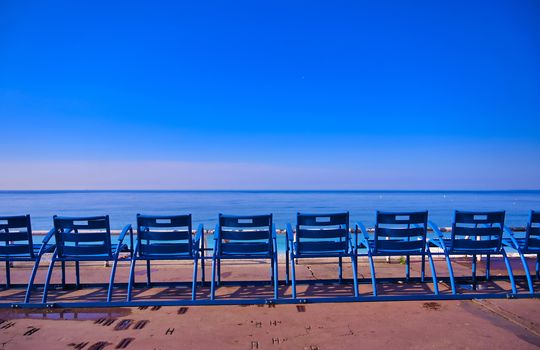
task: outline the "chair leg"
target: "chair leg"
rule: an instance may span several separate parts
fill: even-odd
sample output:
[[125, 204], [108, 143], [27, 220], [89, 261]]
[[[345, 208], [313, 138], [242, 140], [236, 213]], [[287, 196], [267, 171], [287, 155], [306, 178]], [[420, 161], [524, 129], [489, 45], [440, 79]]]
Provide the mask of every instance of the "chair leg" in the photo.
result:
[[150, 260], [146, 260], [147, 274], [147, 287], [149, 288], [151, 285], [151, 267]]
[[[435, 267], [433, 259], [430, 251], [428, 249], [427, 251], [428, 257], [431, 271], [434, 288], [434, 294], [437, 295], [439, 294], [438, 282], [437, 279]], [[425, 254], [423, 257], [425, 261]]]
[[66, 266], [65, 261], [61, 261], [61, 280], [62, 288], [66, 289], [66, 274], [65, 269], [66, 271]]
[[[35, 277], [37, 273], [42, 255], [40, 255], [42, 254], [38, 255], [34, 264], [31, 274], [27, 287], [27, 289], [24, 301], [26, 303], [28, 303], [30, 298], [31, 291], [34, 283]], [[53, 255], [56, 256], [56, 250]]]
[[454, 275], [452, 266], [451, 261], [448, 254], [445, 251], [445, 258], [447, 263], [449, 274], [451, 286], [452, 294], [456, 295], [456, 289]]
[[534, 294], [534, 289], [533, 285], [532, 280], [527, 262], [521, 250], [519, 248], [518, 250], [519, 256], [525, 272], [527, 281], [529, 288], [529, 292], [532, 294]]
[[76, 261], [75, 263], [76, 281], [76, 287], [79, 288], [80, 288], [80, 266], [79, 261]]
[[422, 283], [425, 282], [425, 253], [423, 253], [421, 259], [421, 281]]
[[486, 257], [486, 280], [489, 280], [490, 278], [490, 267], [491, 263], [490, 262], [491, 258], [490, 254], [487, 254]]
[[500, 250], [504, 258], [505, 262], [508, 272], [513, 294], [517, 294], [517, 291], [515, 282], [513, 274], [511, 265], [505, 250], [504, 248]]
[[270, 278], [272, 283], [273, 283], [274, 277], [274, 260], [272, 257], [270, 260], [271, 264], [270, 269]]
[[535, 269], [536, 275], [536, 279], [539, 280], [540, 280], [540, 254], [537, 254]]
[[339, 283], [342, 283], [342, 258], [341, 256], [337, 259], [339, 259], [338, 264], [339, 264], [338, 271], [338, 275]]
[[297, 298], [296, 283], [296, 270], [295, 261], [293, 257], [290, 258], [291, 266], [291, 273], [292, 291], [292, 298], [295, 299]]
[[355, 297], [359, 297], [358, 283], [357, 272], [357, 261], [356, 256], [351, 256], [352, 271], [353, 277], [353, 281], [354, 295]]
[[221, 259], [218, 259], [217, 262], [217, 285], [220, 286], [221, 282]]
[[375, 272], [374, 261], [372, 256], [370, 252], [368, 255], [370, 267], [372, 283], [373, 292], [373, 296], [377, 296], [376, 276]]
[[477, 288], [476, 274], [477, 266], [477, 255], [475, 254], [473, 254], [472, 259], [472, 269], [471, 267], [472, 273], [472, 284], [473, 290], [476, 290]]
[[131, 302], [132, 298], [132, 290], [133, 286], [135, 283], [135, 274], [134, 272], [137, 259], [133, 258], [131, 262], [129, 279], [128, 282], [127, 295], [126, 300], [127, 302]]
[[11, 286], [11, 281], [10, 270], [11, 266], [10, 265], [10, 261], [8, 260], [7, 259], [5, 263], [6, 273], [6, 289], [9, 289]]
[[108, 289], [107, 302], [111, 302], [114, 284], [115, 276], [118, 260], [118, 255], [116, 255], [114, 259], [110, 277], [109, 285]]
[[192, 300], [196, 300], [196, 291], [197, 279], [198, 261], [199, 257], [198, 254], [195, 254], [194, 265], [193, 269], [192, 284]]
[[49, 266], [47, 274], [44, 288], [43, 293], [42, 299], [42, 303], [46, 303], [47, 301], [48, 291], [53, 270], [55, 262], [56, 262], [56, 252], [55, 252]]
[[206, 277], [205, 268], [205, 257], [204, 238], [204, 234], [202, 238], [201, 238], [203, 242], [202, 245], [200, 258], [201, 262], [201, 285], [204, 285]]
[[215, 300], [215, 285], [216, 267], [216, 257], [213, 257], [212, 260], [212, 270], [211, 287], [210, 296], [211, 300]]
[[273, 270], [274, 268], [273, 275], [274, 293], [274, 299], [278, 300], [278, 285], [279, 281], [278, 272], [278, 266], [277, 253], [275, 253], [275, 261], [273, 264]]
[[290, 269], [289, 262], [290, 264], [289, 259], [290, 261], [289, 252], [288, 243], [287, 241], [287, 246], [285, 258], [286, 259], [285, 264], [285, 271], [286, 277], [285, 281], [286, 285], [289, 285], [289, 278], [290, 280], [289, 271], [289, 267]]
[[410, 279], [410, 257], [408, 254], [406, 257], [406, 281], [408, 282]]

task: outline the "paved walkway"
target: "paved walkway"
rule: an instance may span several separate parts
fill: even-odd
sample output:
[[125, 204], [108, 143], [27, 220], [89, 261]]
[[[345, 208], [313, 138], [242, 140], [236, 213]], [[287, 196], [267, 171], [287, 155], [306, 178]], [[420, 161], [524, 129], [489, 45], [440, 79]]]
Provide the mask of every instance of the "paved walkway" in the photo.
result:
[[[180, 349], [345, 349], [369, 348], [400, 349], [407, 348], [535, 349], [540, 347], [540, 302], [536, 300], [478, 300], [463, 301], [351, 303], [260, 306], [219, 306], [52, 310], [0, 310], [0, 349]], [[233, 262], [223, 265], [223, 280], [258, 278], [267, 278], [269, 266], [255, 263], [244, 264]], [[335, 277], [337, 265], [326, 262], [301, 261], [297, 268], [301, 278], [311, 279]], [[189, 280], [191, 271], [188, 265], [166, 263], [152, 265], [154, 281], [184, 279]], [[136, 299], [169, 299], [189, 297], [189, 288], [155, 288], [148, 290], [141, 285], [134, 293]], [[56, 291], [51, 292], [51, 301], [79, 298], [98, 299], [104, 297], [103, 290]], [[245, 296], [254, 293], [271, 296], [272, 287], [247, 288], [223, 287], [218, 290], [218, 297]], [[404, 283], [380, 287], [380, 294], [428, 292], [432, 289], [430, 282], [419, 286]], [[346, 285], [329, 288], [322, 286], [302, 287], [298, 290], [306, 296], [352, 293], [351, 287]], [[109, 268], [99, 264], [81, 266], [85, 282], [106, 281]], [[377, 264], [379, 276], [402, 276], [405, 267], [397, 262], [389, 264], [381, 262]], [[14, 282], [23, 282], [30, 267], [24, 264], [14, 266], [13, 274]], [[0, 291], [0, 296], [3, 300], [20, 298], [21, 291]], [[483, 285], [486, 290], [510, 288], [506, 282]], [[127, 279], [127, 263], [123, 263], [119, 269], [118, 282]], [[456, 273], [467, 273], [468, 261], [456, 264]], [[138, 270], [137, 279], [143, 283], [145, 276], [144, 263]], [[359, 272], [369, 278], [368, 266], [362, 261]], [[371, 285], [363, 284], [360, 291], [367, 296], [371, 293]], [[444, 262], [438, 260], [437, 265], [439, 274], [446, 274]], [[114, 297], [118, 300], [125, 298], [125, 291], [117, 290]], [[284, 297], [290, 296], [290, 288], [283, 286], [280, 291]], [[199, 297], [207, 297], [208, 287], [200, 288]], [[412, 275], [418, 274], [419, 264], [413, 262]], [[505, 272], [496, 262], [494, 275]], [[74, 281], [69, 269], [68, 282]], [[54, 281], [59, 282], [59, 274], [55, 274]], [[40, 272], [39, 279], [43, 279], [44, 269]], [[351, 272], [347, 266], [345, 277]], [[441, 284], [442, 292], [448, 288]], [[36, 299], [41, 295], [36, 290]]]

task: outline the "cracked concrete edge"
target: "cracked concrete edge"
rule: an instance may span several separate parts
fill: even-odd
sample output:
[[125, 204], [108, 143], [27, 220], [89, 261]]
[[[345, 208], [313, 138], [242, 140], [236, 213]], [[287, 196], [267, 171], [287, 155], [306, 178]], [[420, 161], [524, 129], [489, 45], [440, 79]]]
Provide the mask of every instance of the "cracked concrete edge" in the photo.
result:
[[537, 324], [531, 321], [529, 321], [516, 314], [509, 311], [485, 299], [472, 299], [471, 302], [492, 313], [508, 321], [513, 323], [518, 326], [525, 329], [536, 336], [540, 337], [540, 325]]

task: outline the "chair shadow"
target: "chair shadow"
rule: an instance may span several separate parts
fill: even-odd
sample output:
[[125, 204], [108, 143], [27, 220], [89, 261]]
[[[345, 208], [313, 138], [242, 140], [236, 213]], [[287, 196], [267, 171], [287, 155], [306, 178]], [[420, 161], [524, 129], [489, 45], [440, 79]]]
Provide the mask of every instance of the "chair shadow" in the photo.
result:
[[[312, 297], [354, 297], [354, 285], [351, 283], [340, 283], [336, 280], [335, 284], [322, 283], [318, 283], [315, 279], [308, 284], [297, 284], [297, 298]], [[304, 291], [300, 290], [305, 287]], [[288, 296], [292, 296], [289, 292]]]
[[9, 292], [9, 295], [5, 295], [0, 296], [0, 300], [3, 302], [23, 302], [26, 294], [26, 289], [18, 288], [16, 289], [12, 288], [8, 289], [2, 288], [1, 290], [0, 288], [0, 293], [5, 292]]
[[[61, 302], [105, 302], [107, 299], [107, 295], [108, 291], [106, 287], [86, 287], [76, 288], [72, 285], [69, 285], [66, 289], [61, 286], [50, 286], [48, 293], [47, 301], [48, 303]], [[41, 303], [43, 292], [43, 288], [41, 287], [32, 292], [30, 302]], [[113, 298], [115, 295], [113, 288]]]
[[433, 285], [431, 280], [428, 282], [420, 282], [416, 283], [412, 282], [405, 282], [407, 281], [392, 283], [377, 283], [376, 286], [378, 294], [383, 295], [397, 295], [401, 296], [412, 295], [429, 295], [434, 293], [434, 289], [429, 287]]
[[[458, 268], [456, 279], [457, 292], [462, 295], [471, 294], [477, 295], [486, 294], [506, 294], [511, 291], [503, 259], [493, 257], [491, 263], [493, 280], [485, 281], [485, 261], [478, 262], [478, 277], [476, 291], [472, 287], [472, 280], [470, 276], [471, 258], [453, 261], [453, 263], [465, 268]], [[144, 278], [133, 287], [132, 301], [191, 300], [191, 283], [187, 281], [175, 286], [161, 285], [153, 285], [147, 288]], [[71, 285], [65, 288], [56, 283], [50, 286], [47, 302], [51, 303], [60, 302], [105, 302], [107, 298], [107, 287], [86, 285], [78, 289]], [[433, 286], [431, 277], [426, 268], [425, 282], [412, 281], [406, 282], [404, 275], [401, 280], [385, 281], [378, 273], [376, 286], [378, 294], [382, 296], [413, 296], [424, 295], [428, 296], [433, 294]], [[216, 288], [216, 299], [248, 300], [253, 299], [274, 299], [273, 285], [269, 279], [266, 284], [259, 284], [235, 285], [233, 280], [231, 284], [224, 284]], [[332, 297], [336, 298], [353, 296], [353, 285], [350, 281], [330, 283], [319, 282], [315, 279], [297, 285], [297, 298], [305, 298]], [[0, 288], [0, 297], [3, 302], [20, 303], [24, 301], [26, 289], [19, 287], [11, 289]], [[438, 274], [439, 285], [441, 294], [451, 294], [448, 272], [444, 267]], [[204, 300], [210, 299], [210, 283], [208, 279], [204, 284], [198, 282], [196, 293], [197, 299]], [[372, 292], [369, 272], [366, 276], [360, 274], [359, 282], [362, 296], [370, 296]], [[122, 302], [126, 300], [127, 289], [124, 284], [114, 288], [112, 298], [113, 302]], [[519, 293], [528, 293], [529, 287], [524, 274], [515, 277]], [[41, 303], [43, 292], [43, 285], [37, 285], [32, 291], [30, 303]], [[534, 272], [535, 258], [528, 258], [527, 262], [531, 265], [533, 287], [536, 292], [540, 291], [540, 280], [536, 279]], [[284, 285], [282, 280], [279, 289], [279, 298], [291, 298], [292, 294], [291, 285]], [[511, 263], [515, 272], [521, 272], [523, 268], [519, 258], [512, 258]], [[226, 279], [233, 276], [234, 272], [222, 271], [222, 278]], [[255, 260], [249, 263], [269, 266], [268, 262]], [[227, 265], [234, 265], [243, 266], [242, 262], [227, 261]], [[391, 269], [385, 272], [397, 276]], [[323, 270], [322, 276], [330, 273]], [[211, 275], [207, 273], [207, 279]]]
[[[180, 285], [172, 287], [145, 287], [134, 287], [132, 293], [132, 301], [172, 300], [191, 300], [192, 294], [192, 290], [191, 285]], [[209, 288], [198, 286], [196, 290], [196, 299], [209, 299], [210, 294], [209, 292]], [[128, 293], [124, 292], [124, 296]]]
[[[269, 284], [267, 285], [254, 285], [232, 286], [225, 286], [219, 287], [216, 291], [216, 299], [245, 299], [247, 300], [256, 298], [273, 299], [274, 297], [274, 291], [273, 284]], [[286, 291], [286, 286], [278, 286], [278, 297], [282, 295]]]

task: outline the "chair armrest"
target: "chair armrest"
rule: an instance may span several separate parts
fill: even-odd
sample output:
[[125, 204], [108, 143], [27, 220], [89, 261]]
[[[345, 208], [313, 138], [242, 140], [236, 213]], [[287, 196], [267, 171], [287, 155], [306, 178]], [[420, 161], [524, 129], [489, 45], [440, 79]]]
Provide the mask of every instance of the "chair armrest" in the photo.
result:
[[291, 224], [289, 222], [286, 227], [286, 235], [287, 239], [289, 242], [293, 242], [294, 240], [294, 232]]
[[510, 236], [514, 236], [514, 232], [508, 227], [505, 225], [503, 228], [504, 231], [502, 232], [508, 234]]
[[193, 242], [193, 246], [192, 248], [194, 255], [197, 251], [201, 250], [201, 240], [204, 240], [204, 226], [202, 223], [198, 225], [197, 231]]
[[214, 236], [214, 240], [216, 241], [220, 239], [220, 228], [218, 223], [215, 227]]
[[124, 227], [122, 230], [122, 231], [118, 237], [118, 243], [122, 243], [126, 237], [126, 235], [129, 231], [129, 237], [133, 243], [133, 229], [131, 226], [131, 224], [128, 225], [124, 226]]
[[[359, 245], [357, 242], [357, 249], [359, 248], [360, 244], [362, 245], [369, 251], [367, 252], [371, 251], [369, 242], [370, 238], [369, 234], [366, 227], [361, 222], [357, 222], [356, 225], [357, 230], [360, 229], [361, 235]], [[358, 232], [357, 235], [358, 237]]]
[[369, 234], [365, 226], [361, 222], [357, 222], [356, 225], [358, 229], [359, 227], [361, 234], [362, 232], [363, 238], [363, 239], [368, 240], [370, 239]]
[[358, 227], [356, 226], [353, 232], [349, 232], [348, 234], [349, 234], [351, 248], [355, 250], [358, 248]]
[[278, 248], [277, 243], [277, 234], [275, 224], [272, 224], [271, 230], [272, 244], [273, 251], [276, 255], [277, 253]]
[[431, 227], [436, 236], [433, 240], [428, 237], [427, 237], [426, 241], [428, 245], [430, 241], [431, 242], [436, 246], [446, 251], [446, 245], [443, 240], [445, 238], [443, 233], [441, 232], [439, 228], [434, 222], [430, 221], [428, 221], [428, 226]]
[[220, 228], [218, 223], [215, 227], [214, 236], [214, 240], [213, 255], [214, 257], [218, 255], [219, 254], [218, 250], [219, 248], [220, 234]]
[[42, 242], [42, 244], [47, 244], [55, 233], [57, 231], [54, 228], [50, 230], [43, 239]]
[[[509, 245], [520, 252], [521, 252], [521, 248], [516, 238], [516, 236], [515, 234], [509, 227], [505, 226], [502, 228], [504, 229], [503, 234], [503, 243]], [[508, 236], [507, 239], [509, 238], [510, 239], [510, 243], [509, 241], [504, 239], [504, 234], [505, 232]]]
[[197, 230], [196, 235], [194, 241], [197, 242], [195, 243], [200, 242], [201, 239], [203, 239], [204, 231], [204, 226], [203, 224], [199, 224]]
[[439, 227], [433, 222], [432, 221], [428, 221], [428, 226], [432, 228], [433, 232], [440, 238], [444, 238], [444, 234], [440, 231]]
[[[47, 250], [47, 245], [50, 240], [53, 236], [55, 234], [56, 230], [54, 228], [50, 230], [43, 239], [42, 242], [41, 246], [38, 253], [38, 258], [42, 258], [41, 257]], [[57, 246], [53, 244], [52, 247], [56, 247]]]
[[434, 237], [431, 237], [427, 236], [426, 239], [426, 247], [428, 248], [432, 247], [429, 245], [433, 244], [433, 245], [438, 248], [445, 249], [445, 245], [443, 241], [438, 236]]

